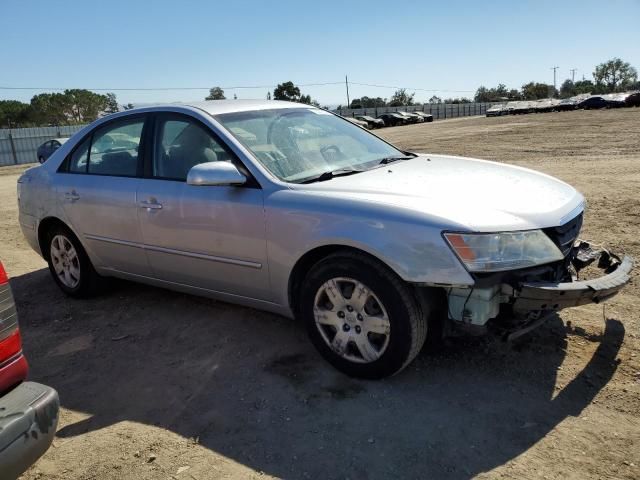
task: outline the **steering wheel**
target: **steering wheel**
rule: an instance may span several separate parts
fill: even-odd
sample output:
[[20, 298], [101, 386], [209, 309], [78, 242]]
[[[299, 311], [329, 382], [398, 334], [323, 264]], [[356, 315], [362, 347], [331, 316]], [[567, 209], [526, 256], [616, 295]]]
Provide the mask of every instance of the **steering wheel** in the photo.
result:
[[320, 152], [323, 157], [327, 162], [331, 162], [345, 157], [341, 150], [337, 145], [331, 144], [332, 145], [327, 145], [321, 148]]

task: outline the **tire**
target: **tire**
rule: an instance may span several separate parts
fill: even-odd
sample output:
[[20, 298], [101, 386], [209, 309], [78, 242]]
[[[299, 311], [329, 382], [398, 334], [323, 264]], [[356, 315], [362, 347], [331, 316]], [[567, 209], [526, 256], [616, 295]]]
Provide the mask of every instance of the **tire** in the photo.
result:
[[45, 160], [44, 157], [40, 156], [39, 158], [38, 156], [39, 163], [42, 164], [46, 161]]
[[50, 272], [54, 280], [63, 292], [72, 297], [85, 298], [97, 293], [101, 284], [101, 278], [95, 270], [86, 252], [77, 238], [69, 229], [61, 225], [56, 225], [47, 232], [46, 241], [46, 259], [48, 263]]
[[[398, 373], [414, 359], [424, 345], [427, 333], [428, 317], [431, 309], [428, 302], [421, 300], [413, 289], [382, 264], [364, 254], [344, 251], [330, 255], [315, 264], [303, 282], [299, 298], [300, 311], [311, 341], [325, 360], [337, 369], [349, 376], [367, 379], [380, 379]], [[359, 298], [353, 297], [360, 292]]]

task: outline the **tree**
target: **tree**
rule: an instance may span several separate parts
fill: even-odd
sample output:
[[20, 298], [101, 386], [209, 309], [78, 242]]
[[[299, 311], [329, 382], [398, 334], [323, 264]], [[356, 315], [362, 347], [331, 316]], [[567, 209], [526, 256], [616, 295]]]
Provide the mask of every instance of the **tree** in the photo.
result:
[[207, 100], [221, 100], [226, 99], [223, 89], [217, 86], [215, 87], [214, 87], [209, 90], [209, 95], [204, 99]]
[[494, 88], [488, 88], [481, 86], [478, 88], [474, 96], [474, 101], [483, 103], [488, 102], [496, 102], [508, 100], [517, 100], [521, 99], [521, 95], [519, 91], [515, 89], [508, 90], [504, 84], [500, 84]]
[[300, 89], [296, 86], [290, 81], [288, 81], [277, 85], [273, 93], [273, 99], [278, 100], [292, 101], [296, 102], [300, 101], [301, 94]]
[[574, 85], [574, 89], [575, 95], [584, 94], [595, 92], [595, 85], [592, 81], [588, 80], [584, 80], [580, 81], [576, 81]]
[[628, 63], [617, 57], [597, 65], [593, 73], [594, 80], [597, 86], [604, 89], [604, 92], [609, 92], [622, 91], [627, 89], [638, 80], [638, 75], [637, 70]]
[[379, 97], [371, 98], [366, 96], [362, 96], [364, 97], [354, 99], [351, 101], [350, 108], [372, 108], [386, 106], [386, 99]]
[[31, 118], [34, 123], [38, 125], [50, 125], [73, 124], [89, 123], [96, 119], [100, 113], [106, 111], [110, 98], [106, 95], [97, 94], [88, 90], [80, 89], [72, 89], [66, 90], [62, 93], [47, 93], [36, 95], [32, 98], [30, 103], [31, 111]]
[[558, 94], [557, 90], [551, 85], [535, 82], [530, 82], [522, 86], [522, 96], [524, 100], [534, 100], [548, 98], [552, 97], [556, 97]]
[[313, 99], [312, 99], [310, 95], [301, 95], [299, 101], [301, 103], [312, 105], [316, 107], [320, 107], [320, 103]]
[[65, 112], [66, 104], [64, 93], [44, 93], [33, 96], [30, 102], [31, 112], [31, 120], [37, 125], [59, 125], [69, 123], [69, 120]]
[[271, 92], [269, 91], [268, 90], [266, 98], [267, 100], [271, 100]]
[[575, 84], [572, 80], [568, 79], [566, 79], [561, 85], [559, 94], [561, 98], [568, 98], [576, 95], [575, 90]]
[[10, 128], [27, 126], [30, 122], [30, 105], [16, 100], [0, 100], [0, 128]]
[[409, 94], [406, 89], [402, 88], [397, 90], [396, 91], [391, 98], [389, 102], [389, 106], [410, 106], [414, 104], [415, 93]]
[[443, 100], [442, 102], [446, 104], [458, 104], [471, 103], [472, 101], [471, 99], [464, 97], [459, 98], [455, 97], [457, 98], [448, 98]]
[[120, 110], [119, 106], [117, 102], [116, 95], [113, 93], [107, 93], [106, 96], [107, 97], [106, 104], [105, 113], [111, 114], [112, 113], [116, 113], [120, 111]]
[[91, 122], [97, 118], [100, 112], [104, 111], [107, 106], [108, 99], [106, 95], [97, 94], [88, 90], [82, 89], [71, 89], [64, 91], [63, 97], [64, 109], [64, 114], [69, 117], [73, 123], [87, 123]]
[[134, 108], [134, 105], [131, 103], [127, 103], [129, 104], [123, 105], [123, 109], [126, 110], [130, 110]]
[[434, 104], [438, 104], [442, 103], [442, 98], [435, 95], [429, 99], [429, 103]]

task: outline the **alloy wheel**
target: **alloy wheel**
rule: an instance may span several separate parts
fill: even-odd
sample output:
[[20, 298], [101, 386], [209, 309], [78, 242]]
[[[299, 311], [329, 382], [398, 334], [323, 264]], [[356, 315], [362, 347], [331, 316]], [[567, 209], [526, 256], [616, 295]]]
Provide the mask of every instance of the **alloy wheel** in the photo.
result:
[[384, 353], [388, 346], [390, 337], [390, 322], [386, 309], [374, 292], [360, 281], [345, 277], [338, 277], [329, 280], [320, 286], [316, 294], [314, 304], [314, 315], [316, 326], [327, 345], [340, 356], [350, 361], [358, 363], [370, 363], [379, 359]]
[[76, 288], [80, 281], [80, 261], [76, 249], [68, 238], [64, 235], [58, 234], [53, 237], [51, 241], [50, 252], [51, 260], [55, 273], [62, 284], [69, 288]]

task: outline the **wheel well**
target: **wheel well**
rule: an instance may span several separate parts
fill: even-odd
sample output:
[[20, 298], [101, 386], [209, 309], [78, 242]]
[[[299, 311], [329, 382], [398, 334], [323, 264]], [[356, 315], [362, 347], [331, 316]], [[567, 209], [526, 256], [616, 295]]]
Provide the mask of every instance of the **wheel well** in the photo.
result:
[[318, 262], [324, 258], [337, 252], [352, 252], [361, 254], [367, 256], [383, 265], [393, 272], [394, 271], [378, 258], [369, 253], [357, 248], [341, 245], [326, 245], [311, 250], [303, 255], [296, 263], [289, 278], [288, 295], [289, 304], [295, 316], [298, 314], [297, 308], [300, 288], [308, 271]]
[[55, 217], [48, 217], [39, 222], [38, 228], [38, 241], [43, 257], [47, 260], [48, 251], [45, 247], [47, 242], [47, 233], [55, 226], [61, 226], [65, 228], [70, 230], [68, 226], [61, 220]]

